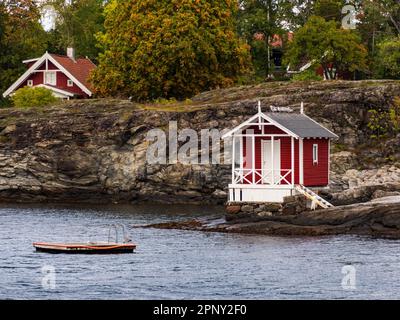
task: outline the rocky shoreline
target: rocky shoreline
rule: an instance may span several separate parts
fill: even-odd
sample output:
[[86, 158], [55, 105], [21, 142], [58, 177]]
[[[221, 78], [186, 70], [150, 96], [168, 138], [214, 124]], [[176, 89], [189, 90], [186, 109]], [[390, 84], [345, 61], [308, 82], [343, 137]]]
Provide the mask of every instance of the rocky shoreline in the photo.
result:
[[322, 236], [346, 234], [379, 237], [393, 239], [400, 239], [400, 196], [396, 196], [377, 199], [366, 203], [341, 206], [313, 211], [307, 211], [294, 215], [267, 215], [258, 216], [256, 215], [240, 216], [235, 219], [226, 219], [226, 217], [216, 217], [202, 218], [185, 221], [173, 222], [142, 226], [133, 226], [144, 228], [174, 229], [194, 231], [251, 234], [277, 236]]
[[[255, 113], [257, 101], [261, 100], [264, 110], [270, 105], [289, 107], [298, 110], [300, 102], [304, 101], [306, 113], [339, 135], [340, 139], [332, 147], [332, 163], [331, 187], [325, 196], [337, 204], [347, 204], [370, 200], [376, 190], [385, 188], [384, 192], [397, 192], [400, 179], [400, 135], [373, 141], [368, 128], [368, 110], [377, 107], [387, 111], [395, 97], [400, 95], [400, 81], [327, 81], [325, 82], [285, 83], [272, 82], [253, 86], [239, 87], [203, 93], [188, 102], [172, 104], [138, 104], [125, 100], [110, 99], [77, 100], [43, 110], [0, 109], [0, 201], [23, 202], [125, 203], [156, 202], [175, 204], [223, 204], [227, 198], [226, 189], [231, 178], [231, 165], [183, 165], [179, 164], [153, 165], [146, 164], [146, 153], [148, 146], [145, 135], [154, 128], [166, 130], [170, 121], [176, 121], [179, 129], [191, 128], [199, 132], [203, 129], [222, 129], [232, 128]], [[365, 191], [366, 186], [372, 190]]]

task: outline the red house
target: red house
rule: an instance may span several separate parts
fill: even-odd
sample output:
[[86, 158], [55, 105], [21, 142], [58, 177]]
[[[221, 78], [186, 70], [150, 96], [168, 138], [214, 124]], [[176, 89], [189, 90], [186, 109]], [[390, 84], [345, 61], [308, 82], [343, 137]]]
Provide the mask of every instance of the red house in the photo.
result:
[[7, 97], [11, 95], [19, 89], [26, 86], [33, 87], [44, 87], [52, 91], [54, 96], [62, 99], [81, 98], [88, 98], [92, 96], [92, 90], [88, 78], [91, 71], [96, 68], [95, 64], [88, 58], [75, 58], [73, 49], [69, 47], [67, 57], [46, 52], [42, 57], [23, 61], [27, 67], [27, 71], [3, 93], [3, 97]]
[[303, 106], [300, 113], [294, 113], [288, 108], [271, 108], [274, 112], [263, 113], [259, 106], [259, 112], [251, 118], [225, 134], [223, 138], [232, 138], [232, 182], [229, 186], [229, 202], [283, 202], [284, 197], [301, 193], [322, 206], [327, 207], [331, 205], [315, 194], [309, 187], [325, 187], [329, 185], [330, 158], [330, 141], [339, 137], [303, 113]]

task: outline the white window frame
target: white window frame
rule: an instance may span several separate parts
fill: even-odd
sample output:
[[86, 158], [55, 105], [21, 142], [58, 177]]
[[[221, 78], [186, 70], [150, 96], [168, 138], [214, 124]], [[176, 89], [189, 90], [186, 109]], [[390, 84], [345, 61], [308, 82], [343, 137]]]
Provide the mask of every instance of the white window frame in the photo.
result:
[[27, 86], [32, 87], [33, 87], [33, 80], [27, 80]]
[[[55, 71], [45, 71], [44, 74], [44, 83], [45, 85], [49, 85], [56, 86], [57, 84], [57, 72]], [[51, 80], [55, 80], [50, 82], [49, 83], [47, 76], [49, 75], [52, 74], [54, 78]]]
[[318, 144], [313, 144], [313, 165], [318, 165], [319, 154], [318, 149]]
[[73, 87], [74, 84], [72, 80], [70, 79], [68, 79], [67, 82], [67, 86], [69, 87]]

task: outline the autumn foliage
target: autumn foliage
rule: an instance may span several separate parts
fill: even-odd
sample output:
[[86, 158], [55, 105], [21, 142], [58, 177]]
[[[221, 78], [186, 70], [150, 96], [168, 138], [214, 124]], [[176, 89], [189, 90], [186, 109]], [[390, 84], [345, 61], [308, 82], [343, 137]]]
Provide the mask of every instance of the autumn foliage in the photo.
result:
[[232, 85], [241, 74], [247, 70], [250, 64], [249, 47], [236, 35], [234, 17], [238, 8], [236, 0], [158, 0], [124, 1], [112, 0], [106, 7], [105, 32], [98, 37], [104, 50], [99, 59], [99, 65], [93, 74], [91, 80], [95, 87], [96, 93], [102, 96], [131, 96], [136, 100], [150, 100], [158, 98], [186, 98], [202, 91]]

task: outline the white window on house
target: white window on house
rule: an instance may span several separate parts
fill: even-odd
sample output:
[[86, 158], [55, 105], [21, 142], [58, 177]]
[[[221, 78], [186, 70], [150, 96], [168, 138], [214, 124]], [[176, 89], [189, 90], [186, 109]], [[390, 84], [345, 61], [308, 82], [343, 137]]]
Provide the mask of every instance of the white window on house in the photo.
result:
[[56, 86], [57, 85], [57, 81], [56, 72], [54, 71], [47, 71], [44, 73], [45, 79], [45, 84]]
[[69, 79], [67, 81], [67, 86], [69, 87], [73, 87], [73, 81]]
[[27, 82], [27, 86], [32, 87], [33, 85], [33, 80], [28, 80]]
[[318, 164], [318, 144], [313, 144], [313, 163], [314, 165]]

